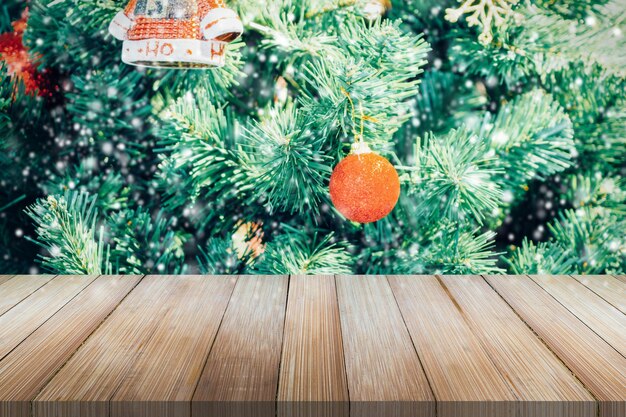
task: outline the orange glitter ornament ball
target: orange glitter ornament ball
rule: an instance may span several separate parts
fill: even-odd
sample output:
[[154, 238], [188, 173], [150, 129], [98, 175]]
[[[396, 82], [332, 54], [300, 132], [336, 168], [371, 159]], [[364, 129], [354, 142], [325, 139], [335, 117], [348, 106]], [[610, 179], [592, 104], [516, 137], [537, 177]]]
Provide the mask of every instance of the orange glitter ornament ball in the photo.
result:
[[330, 181], [330, 193], [331, 199], [336, 208], [349, 220], [360, 223], [370, 223], [375, 222], [387, 216], [396, 205], [400, 195], [400, 183], [397, 171], [388, 160], [374, 153], [364, 143], [357, 143], [353, 148], [353, 152], [339, 163], [333, 171]]

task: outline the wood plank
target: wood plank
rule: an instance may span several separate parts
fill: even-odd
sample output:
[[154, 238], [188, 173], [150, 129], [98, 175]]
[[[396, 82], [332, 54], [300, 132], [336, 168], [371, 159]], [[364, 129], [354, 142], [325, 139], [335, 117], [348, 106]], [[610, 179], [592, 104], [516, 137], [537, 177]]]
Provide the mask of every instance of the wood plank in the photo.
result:
[[435, 416], [435, 400], [391, 289], [385, 277], [363, 276], [337, 276], [336, 279], [351, 408], [350, 413], [351, 417], [422, 416]]
[[137, 276], [115, 277], [101, 276], [92, 283], [41, 326], [0, 362], [0, 416], [26, 417], [30, 416], [30, 402], [67, 360], [138, 282], [142, 278]]
[[499, 369], [513, 385], [520, 400], [517, 416], [574, 417], [595, 417], [597, 413], [597, 405], [594, 398], [572, 374], [570, 370], [546, 347], [506, 303], [489, 285], [481, 276], [449, 276], [440, 278], [445, 288], [450, 294], [464, 318], [472, 326], [477, 337]]
[[532, 276], [531, 278], [556, 299], [567, 309], [589, 327], [623, 356], [626, 356], [626, 317], [621, 312], [576, 280], [568, 276]]
[[625, 284], [626, 284], [626, 275], [617, 275], [619, 276], [614, 276], [616, 279]]
[[[32, 333], [93, 281], [97, 276], [57, 276], [38, 289], [0, 317], [0, 359], [2, 359]], [[32, 281], [39, 283], [38, 277], [31, 277]]]
[[8, 281], [15, 276], [13, 275], [0, 275], [0, 285]]
[[239, 279], [233, 293], [221, 326], [210, 353], [192, 401], [192, 416], [276, 416], [276, 400], [288, 285], [288, 276], [246, 276]]
[[5, 313], [55, 277], [54, 275], [37, 276], [27, 275], [18, 275], [0, 284], [0, 316]]
[[437, 415], [442, 417], [455, 416], [514, 416], [516, 412], [516, 397], [511, 387], [494, 364], [448, 294], [435, 276], [390, 276], [389, 281], [437, 401]]
[[309, 417], [349, 417], [349, 401], [338, 303], [334, 276], [291, 276], [289, 286], [289, 294], [286, 315], [278, 395], [278, 416]]
[[612, 276], [606, 275], [591, 276], [587, 275], [574, 275], [572, 277], [584, 285], [613, 306], [626, 315], [626, 283], [624, 283]]
[[615, 417], [626, 415], [626, 359], [584, 324], [530, 278], [525, 276], [486, 276], [487, 280], [491, 285], [564, 363], [599, 401], [600, 416]]
[[[190, 415], [190, 402], [232, 293], [236, 281], [235, 277], [198, 277], [173, 277], [169, 279], [181, 280], [179, 287], [184, 287], [185, 292], [178, 297], [161, 320], [158, 327], [145, 347], [139, 359], [131, 369], [111, 400], [111, 417], [141, 416], [148, 417], [174, 416], [181, 417]], [[253, 339], [247, 343], [256, 343]]]
[[[213, 321], [219, 322], [220, 318], [212, 316], [213, 297], [219, 305], [222, 296], [220, 292], [212, 293], [204, 292], [194, 295], [198, 290], [196, 283], [201, 279], [198, 277], [146, 276], [109, 317], [44, 388], [33, 403], [33, 416], [52, 416], [57, 417], [68, 416], [94, 417], [109, 416], [111, 412], [110, 401], [127, 378], [135, 378], [130, 372], [138, 372], [135, 366], [147, 352], [154, 352], [154, 346], [161, 344], [164, 340], [152, 339], [156, 335], [163, 335], [162, 329], [172, 325], [169, 319], [188, 303], [197, 305], [199, 301], [204, 303], [207, 314], [197, 311], [195, 316], [191, 316], [185, 320], [192, 321], [200, 320], [214, 326]], [[224, 292], [228, 293], [228, 288], [232, 289], [235, 278], [224, 278], [215, 281], [226, 282]], [[179, 382], [172, 377], [172, 383]], [[173, 329], [174, 333], [179, 334], [177, 329]], [[193, 343], [192, 339], [186, 342]]]

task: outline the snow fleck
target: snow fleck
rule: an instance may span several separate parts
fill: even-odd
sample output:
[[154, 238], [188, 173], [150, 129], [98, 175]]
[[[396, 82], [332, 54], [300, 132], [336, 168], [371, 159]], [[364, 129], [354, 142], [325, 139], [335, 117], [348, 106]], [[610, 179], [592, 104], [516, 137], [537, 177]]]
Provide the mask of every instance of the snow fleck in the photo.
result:
[[585, 18], [585, 24], [592, 27], [596, 26], [597, 22], [597, 19], [593, 16], [590, 15]]
[[51, 256], [53, 257], [57, 257], [61, 255], [61, 251], [59, 247], [55, 245], [54, 245], [50, 247], [49, 251]]
[[113, 144], [110, 142], [106, 142], [102, 144], [102, 152], [106, 155], [111, 155], [113, 152]]
[[499, 130], [494, 133], [493, 138], [494, 143], [499, 144], [497, 145], [502, 145], [508, 142], [510, 138], [504, 131], [500, 130]]

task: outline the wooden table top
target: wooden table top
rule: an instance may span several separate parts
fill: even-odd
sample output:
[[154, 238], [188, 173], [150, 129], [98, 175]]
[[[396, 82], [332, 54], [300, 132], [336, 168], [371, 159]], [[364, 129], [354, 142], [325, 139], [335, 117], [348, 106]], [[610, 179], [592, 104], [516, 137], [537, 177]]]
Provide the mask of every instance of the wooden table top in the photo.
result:
[[0, 276], [0, 417], [225, 416], [395, 416], [542, 416], [626, 416], [626, 278], [610, 276], [481, 277], [477, 276], [241, 276], [237, 277], [167, 276]]

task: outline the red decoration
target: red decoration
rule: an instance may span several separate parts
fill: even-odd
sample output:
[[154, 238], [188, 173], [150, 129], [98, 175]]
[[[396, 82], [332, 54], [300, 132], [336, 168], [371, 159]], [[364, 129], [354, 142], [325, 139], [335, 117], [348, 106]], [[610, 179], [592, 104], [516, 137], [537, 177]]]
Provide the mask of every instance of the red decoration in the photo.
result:
[[357, 143], [353, 148], [353, 152], [338, 164], [334, 170], [330, 182], [330, 193], [331, 199], [336, 208], [349, 220], [360, 223], [371, 223], [386, 217], [393, 209], [397, 203], [400, 193], [400, 183], [397, 171], [388, 160], [374, 153], [364, 143]]
[[23, 45], [23, 34], [27, 26], [28, 12], [26, 8], [20, 19], [12, 23], [13, 28], [13, 32], [9, 32], [0, 34], [0, 61], [4, 63], [9, 75], [19, 79], [25, 86], [26, 93], [31, 94], [37, 94], [40, 96], [51, 96], [50, 84], [44, 73], [38, 73], [36, 61], [29, 53], [28, 49]]

